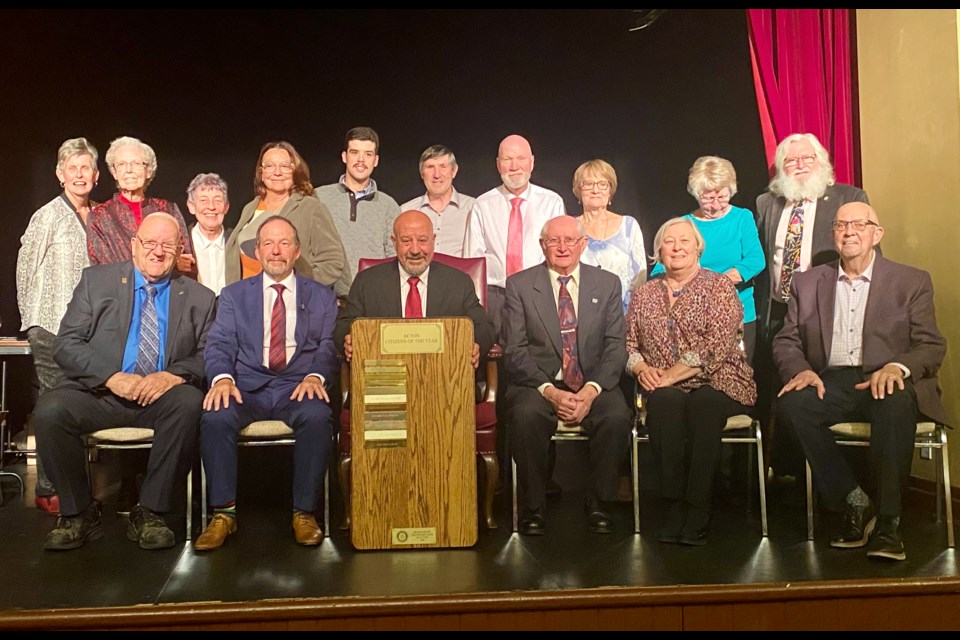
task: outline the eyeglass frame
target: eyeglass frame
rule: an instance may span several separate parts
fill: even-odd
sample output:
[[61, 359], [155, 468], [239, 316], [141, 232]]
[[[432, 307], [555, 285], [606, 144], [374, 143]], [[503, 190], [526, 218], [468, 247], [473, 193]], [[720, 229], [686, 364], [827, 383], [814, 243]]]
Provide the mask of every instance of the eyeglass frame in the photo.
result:
[[137, 234], [135, 234], [135, 238], [139, 241], [143, 249], [151, 253], [159, 246], [163, 248], [164, 254], [173, 255], [183, 246], [182, 242], [179, 242], [175, 245], [171, 245], [159, 242], [155, 240], [149, 240], [145, 241]]
[[698, 196], [698, 201], [702, 204], [722, 204], [729, 203], [732, 197], [730, 194], [725, 196], [712, 196], [709, 198], [705, 198], [702, 196]]
[[291, 163], [278, 163], [268, 162], [260, 165], [261, 171], [268, 173], [273, 173], [274, 169], [279, 167], [281, 174], [292, 174], [295, 169], [295, 164]]
[[138, 160], [132, 161], [117, 161], [113, 163], [113, 167], [118, 170], [124, 170], [129, 169], [134, 170], [145, 169], [147, 165], [145, 162]]
[[858, 219], [846, 221], [834, 220], [831, 224], [832, 229], [836, 232], [845, 232], [847, 228], [853, 228], [856, 232], [865, 231], [868, 226], [873, 226], [880, 227], [879, 223], [866, 219]]
[[801, 159], [805, 165], [810, 165], [818, 161], [816, 154], [805, 154], [797, 156], [785, 157], [783, 163], [784, 168], [798, 166]]
[[550, 237], [542, 239], [544, 246], [552, 248], [562, 244], [567, 247], [574, 246], [585, 238], [587, 236], [580, 236], [576, 238], [562, 237], [564, 238], [554, 237]]
[[582, 180], [580, 183], [580, 187], [581, 191], [587, 190], [588, 191], [596, 188], [600, 191], [609, 191], [613, 184], [607, 180], [598, 180], [592, 181]]

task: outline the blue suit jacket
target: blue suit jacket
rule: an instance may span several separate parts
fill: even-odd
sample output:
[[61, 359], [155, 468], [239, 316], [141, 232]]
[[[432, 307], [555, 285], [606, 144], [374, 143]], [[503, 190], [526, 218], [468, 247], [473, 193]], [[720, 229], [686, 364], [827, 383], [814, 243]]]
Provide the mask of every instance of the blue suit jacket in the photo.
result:
[[319, 373], [330, 384], [338, 369], [333, 333], [337, 314], [336, 297], [330, 288], [310, 279], [296, 274], [297, 320], [295, 334], [296, 348], [285, 369], [278, 374], [263, 365], [263, 273], [228, 285], [222, 289], [216, 317], [210, 330], [204, 351], [205, 371], [208, 384], [218, 375], [231, 374], [241, 392], [255, 392], [275, 380], [298, 383], [309, 373]]

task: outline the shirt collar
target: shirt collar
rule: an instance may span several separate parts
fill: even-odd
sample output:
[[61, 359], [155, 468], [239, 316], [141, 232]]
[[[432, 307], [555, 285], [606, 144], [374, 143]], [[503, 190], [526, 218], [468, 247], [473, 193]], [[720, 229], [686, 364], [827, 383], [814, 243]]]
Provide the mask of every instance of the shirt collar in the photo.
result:
[[206, 249], [212, 246], [223, 249], [225, 245], [225, 235], [224, 230], [222, 227], [217, 239], [211, 240], [203, 233], [198, 224], [193, 228], [192, 237], [194, 244], [200, 249]]
[[[146, 280], [139, 270], [135, 266], [134, 271], [134, 290], [136, 291], [144, 288], [146, 284], [148, 284]], [[157, 288], [157, 295], [162, 294], [169, 286], [171, 278], [168, 276], [165, 278], [152, 284]]]
[[[376, 181], [371, 178], [364, 189], [353, 193], [357, 199], [370, 195], [377, 191]], [[351, 190], [346, 186], [345, 182], [346, 174], [342, 174], [339, 180], [339, 183], [346, 191], [351, 192]]]
[[263, 271], [262, 276], [262, 287], [264, 292], [268, 291], [273, 284], [282, 284], [288, 290], [295, 293], [296, 287], [296, 272], [292, 271], [286, 278], [278, 282], [277, 282]]
[[[402, 282], [406, 282], [411, 276], [403, 267], [398, 259], [398, 266]], [[430, 266], [428, 265], [424, 272], [418, 276], [421, 282], [423, 282], [425, 286], [428, 281], [429, 276]]]
[[872, 282], [872, 276], [877, 254], [875, 249], [873, 255], [869, 264], [862, 274], [853, 279], [850, 279], [843, 270], [842, 265], [838, 265], [838, 281], [859, 280], [864, 280], [868, 282]]
[[[574, 270], [566, 275], [572, 276], [572, 282], [578, 286], [580, 281], [580, 275], [581, 267], [579, 263], [578, 263]], [[552, 283], [553, 282], [557, 282], [557, 278], [563, 275], [548, 267], [548, 272]]]

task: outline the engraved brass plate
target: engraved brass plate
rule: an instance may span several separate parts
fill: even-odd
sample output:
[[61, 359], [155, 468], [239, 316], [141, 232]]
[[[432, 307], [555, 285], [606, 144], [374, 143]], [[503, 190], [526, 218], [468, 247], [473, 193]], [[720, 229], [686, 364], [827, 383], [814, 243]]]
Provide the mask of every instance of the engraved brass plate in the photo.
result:
[[432, 544], [437, 544], [436, 528], [430, 527], [428, 528], [393, 528], [391, 531], [391, 540], [393, 545], [409, 545]]
[[443, 324], [439, 322], [418, 322], [416, 323], [384, 323], [380, 325], [381, 352], [385, 354], [409, 354], [440, 353], [444, 352], [444, 335]]
[[364, 381], [364, 393], [363, 400], [364, 408], [363, 439], [365, 448], [393, 448], [406, 446], [408, 421], [407, 406], [407, 373], [406, 362], [399, 360], [369, 360], [364, 363], [363, 371]]

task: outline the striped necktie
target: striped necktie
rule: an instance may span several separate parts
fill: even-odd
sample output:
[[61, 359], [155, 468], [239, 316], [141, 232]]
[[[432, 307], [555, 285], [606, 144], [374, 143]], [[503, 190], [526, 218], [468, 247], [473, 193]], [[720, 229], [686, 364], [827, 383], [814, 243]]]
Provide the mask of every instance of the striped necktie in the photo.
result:
[[558, 299], [558, 311], [560, 323], [562, 350], [562, 375], [564, 383], [575, 392], [583, 386], [584, 376], [578, 360], [577, 333], [577, 318], [572, 298], [567, 288], [567, 284], [573, 276], [559, 276], [558, 280], [560, 284]]
[[286, 367], [286, 310], [283, 298], [284, 284], [274, 284], [270, 286], [277, 291], [277, 296], [272, 309], [271, 322], [271, 327], [268, 362], [271, 370], [275, 372], [280, 372]]
[[157, 289], [152, 283], [144, 285], [147, 296], [140, 309], [140, 331], [137, 361], [136, 359], [134, 373], [144, 376], [157, 372], [159, 352], [159, 331], [155, 300]]

